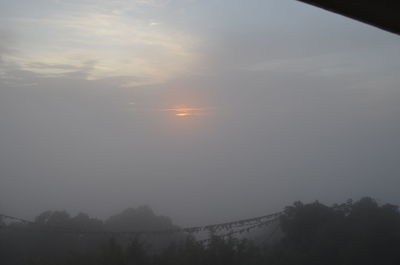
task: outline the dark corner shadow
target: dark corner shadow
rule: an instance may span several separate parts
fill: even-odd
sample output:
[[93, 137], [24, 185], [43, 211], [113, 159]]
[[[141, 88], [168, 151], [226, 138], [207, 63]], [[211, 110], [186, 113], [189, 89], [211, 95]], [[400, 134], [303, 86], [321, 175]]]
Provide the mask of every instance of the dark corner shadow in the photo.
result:
[[396, 0], [350, 0], [352, 1], [344, 0], [296, 0], [309, 4], [343, 15], [393, 33], [400, 35], [400, 18], [399, 14], [400, 10], [400, 1]]

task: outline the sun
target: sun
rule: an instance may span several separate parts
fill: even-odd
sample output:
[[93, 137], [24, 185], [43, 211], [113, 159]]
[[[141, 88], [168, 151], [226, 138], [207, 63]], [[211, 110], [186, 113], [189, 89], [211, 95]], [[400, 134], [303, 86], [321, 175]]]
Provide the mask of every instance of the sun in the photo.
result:
[[177, 106], [177, 107], [162, 109], [162, 111], [165, 111], [173, 113], [175, 117], [180, 117], [184, 118], [184, 117], [188, 118], [191, 117], [204, 116], [208, 115], [208, 110], [207, 108], [193, 107], [181, 106]]
[[193, 114], [192, 113], [184, 112], [179, 112], [175, 114], [176, 116], [181, 117], [186, 117], [193, 116]]

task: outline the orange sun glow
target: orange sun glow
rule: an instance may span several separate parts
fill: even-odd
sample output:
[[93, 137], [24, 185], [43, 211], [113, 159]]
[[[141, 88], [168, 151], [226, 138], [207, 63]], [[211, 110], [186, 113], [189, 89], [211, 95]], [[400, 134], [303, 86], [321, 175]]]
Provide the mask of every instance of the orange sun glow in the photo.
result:
[[171, 112], [174, 113], [175, 116], [180, 117], [186, 117], [203, 116], [207, 115], [207, 113], [208, 109], [204, 108], [185, 107], [174, 107], [176, 108], [171, 108], [163, 109], [163, 111]]
[[182, 117], [188, 116], [192, 116], [193, 114], [192, 113], [182, 112], [181, 113], [177, 113], [174, 115]]

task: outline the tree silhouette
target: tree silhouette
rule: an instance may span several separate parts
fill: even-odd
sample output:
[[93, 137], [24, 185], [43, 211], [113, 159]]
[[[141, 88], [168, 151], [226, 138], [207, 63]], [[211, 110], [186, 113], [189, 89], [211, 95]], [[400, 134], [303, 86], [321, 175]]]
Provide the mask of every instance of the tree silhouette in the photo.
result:
[[[302, 264], [313, 265], [351, 265], [355, 264], [372, 265], [400, 265], [400, 214], [397, 206], [388, 204], [380, 205], [373, 199], [367, 197], [355, 202], [350, 200], [345, 203], [329, 206], [316, 202], [306, 204], [299, 202], [287, 207], [279, 219], [281, 235], [277, 240], [252, 241], [248, 239], [231, 237], [225, 238], [212, 235], [208, 242], [201, 242], [192, 237], [179, 234], [179, 240], [168, 241], [168, 247], [163, 236], [152, 238], [152, 241], [138, 235], [126, 237], [121, 231], [153, 230], [172, 229], [176, 228], [169, 218], [158, 216], [148, 207], [131, 208], [111, 217], [105, 222], [90, 217], [84, 212], [72, 217], [64, 211], [47, 211], [39, 215], [34, 224], [4, 223], [4, 229], [0, 229], [0, 263], [10, 265], [28, 264], [35, 265], [150, 265], [259, 265], [263, 264], [276, 265]], [[105, 233], [97, 233], [108, 230], [117, 231], [112, 239]], [[80, 236], [79, 232], [83, 230], [97, 232]], [[59, 227], [68, 227], [60, 231]], [[149, 247], [149, 243], [156, 244]]]

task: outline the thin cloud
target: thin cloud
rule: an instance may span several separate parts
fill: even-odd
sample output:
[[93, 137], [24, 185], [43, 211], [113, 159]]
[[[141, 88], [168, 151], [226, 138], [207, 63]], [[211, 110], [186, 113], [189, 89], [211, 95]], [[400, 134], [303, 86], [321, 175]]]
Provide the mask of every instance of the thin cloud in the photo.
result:
[[[20, 53], [16, 56], [4, 58], [17, 65], [23, 70], [45, 75], [56, 75], [69, 74], [74, 69], [82, 68], [87, 61], [96, 61], [87, 76], [88, 80], [95, 80], [116, 77], [142, 76], [142, 82], [133, 81], [122, 84], [126, 86], [134, 86], [161, 83], [172, 79], [187, 71], [196, 61], [196, 56], [192, 48], [195, 42], [193, 36], [162, 25], [160, 22], [149, 22], [149, 18], [135, 19], [131, 17], [97, 12], [75, 11], [64, 14], [50, 15], [44, 18], [22, 17], [13, 19], [13, 23], [18, 25], [24, 38], [18, 46]], [[29, 32], [36, 32], [34, 36]], [[29, 47], [23, 43], [30, 43]]]

